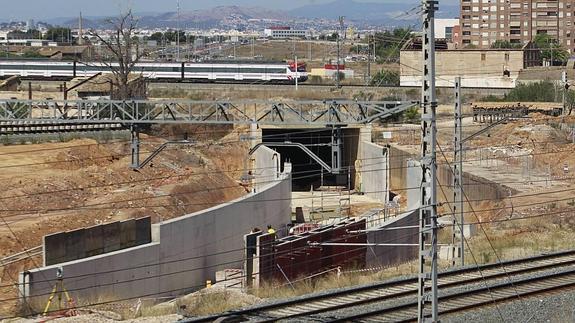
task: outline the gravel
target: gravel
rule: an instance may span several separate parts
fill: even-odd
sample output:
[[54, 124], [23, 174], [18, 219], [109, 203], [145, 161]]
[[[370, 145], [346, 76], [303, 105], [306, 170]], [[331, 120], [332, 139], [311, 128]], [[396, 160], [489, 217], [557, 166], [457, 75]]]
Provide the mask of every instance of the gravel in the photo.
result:
[[483, 308], [468, 312], [456, 313], [442, 316], [441, 319], [443, 323], [451, 323], [488, 322], [531, 323], [548, 322], [552, 323], [575, 322], [575, 291], [565, 291], [558, 294], [551, 294], [534, 296], [529, 298], [525, 298], [521, 301], [506, 302], [498, 304], [497, 307], [493, 306]]
[[[575, 291], [572, 292], [571, 303], [550, 301], [549, 304], [554, 306], [549, 307], [545, 301], [539, 301], [539, 299], [545, 299], [551, 296], [536, 296], [528, 298], [522, 297], [523, 302], [517, 300], [504, 303], [504, 305], [509, 306], [508, 313], [504, 314], [500, 316], [495, 306], [475, 310], [458, 314], [445, 315], [445, 318], [453, 317], [453, 322], [501, 322], [501, 316], [506, 319], [502, 322], [575, 322], [574, 309], [575, 311]], [[343, 309], [336, 311], [314, 315], [311, 319], [318, 320], [323, 320], [335, 318], [343, 318], [352, 315], [394, 306], [414, 301], [416, 298], [412, 296], [393, 299], [381, 302], [372, 303], [356, 307]], [[439, 295], [458, 293], [485, 286], [483, 280], [479, 282], [457, 287], [440, 289]], [[513, 276], [514, 281], [530, 278], [539, 277], [545, 274], [551, 273], [555, 273], [572, 270], [574, 266], [568, 266], [560, 268], [552, 269], [541, 272], [530, 273], [516, 276]], [[507, 276], [496, 280], [488, 280], [490, 286], [508, 281]], [[557, 314], [563, 320], [549, 321], [546, 319], [553, 313]], [[483, 316], [483, 312], [494, 314]], [[526, 304], [528, 299], [533, 304]], [[459, 315], [462, 319], [454, 319]], [[442, 321], [447, 322], [444, 318], [442, 314]], [[531, 316], [533, 316], [530, 321], [528, 321]], [[558, 311], [559, 307], [562, 311]]]

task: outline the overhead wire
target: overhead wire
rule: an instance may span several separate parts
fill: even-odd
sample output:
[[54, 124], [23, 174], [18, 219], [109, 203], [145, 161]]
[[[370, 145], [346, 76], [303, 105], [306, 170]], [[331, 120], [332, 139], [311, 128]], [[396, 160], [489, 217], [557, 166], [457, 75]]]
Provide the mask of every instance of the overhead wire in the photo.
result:
[[[520, 296], [516, 287], [500, 257], [484, 227], [480, 223], [480, 227], [487, 241], [495, 256], [507, 279], [513, 288], [514, 292], [516, 296], [520, 301], [525, 311], [525, 304]], [[447, 163], [449, 162], [441, 147], [441, 145], [438, 140], [437, 145], [440, 152]], [[467, 201], [468, 205], [472, 211], [472, 213], [479, 222], [480, 220], [471, 203]], [[455, 172], [454, 172], [452, 166], [448, 165], [449, 169], [451, 172], [452, 176], [456, 176]], [[466, 199], [467, 199], [466, 191], [462, 189], [461, 191]], [[450, 204], [450, 200], [446, 198], [447, 204]], [[455, 214], [454, 214], [451, 216], [457, 220]], [[464, 232], [460, 232], [461, 235], [463, 238]], [[501, 317], [502, 321], [505, 322], [502, 315]], [[462, 249], [461, 252], [465, 252]], [[455, 230], [455, 228], [452, 229]]]

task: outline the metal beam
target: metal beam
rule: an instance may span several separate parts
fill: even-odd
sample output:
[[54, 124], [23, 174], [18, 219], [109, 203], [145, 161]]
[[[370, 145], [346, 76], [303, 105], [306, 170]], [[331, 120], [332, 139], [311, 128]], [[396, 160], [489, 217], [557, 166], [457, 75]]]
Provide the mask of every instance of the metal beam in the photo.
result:
[[259, 143], [249, 150], [249, 155], [253, 155], [253, 153], [262, 146], [279, 147], [297, 147], [301, 149], [319, 164], [323, 168], [330, 173], [336, 172], [335, 170], [324, 162], [320, 157], [315, 154], [304, 145], [300, 143], [290, 142], [277, 143], [271, 142], [267, 142], [263, 143]]
[[492, 123], [484, 128], [461, 140], [462, 144], [486, 132], [492, 128], [498, 125], [506, 122], [510, 120], [512, 116], [508, 115], [503, 118], [496, 121]]
[[162, 144], [155, 150], [142, 162], [138, 165], [136, 169], [140, 169], [144, 167], [150, 162], [169, 145], [192, 145], [196, 144], [195, 142], [187, 140], [182, 140], [184, 141], [169, 141]]
[[140, 169], [139, 154], [140, 142], [138, 126], [136, 125], [131, 125], [130, 127], [131, 141], [131, 168], [134, 169]]
[[[402, 112], [418, 103], [413, 101], [364, 101], [342, 100], [321, 101], [313, 100], [297, 101], [243, 100], [229, 101], [165, 100], [140, 100], [128, 101], [106, 100], [0, 100], [0, 121], [43, 121], [73, 123], [109, 123], [142, 124], [182, 123], [189, 124], [249, 124], [256, 123], [264, 125], [293, 125], [338, 126], [365, 124]], [[66, 107], [65, 112], [60, 108]]]

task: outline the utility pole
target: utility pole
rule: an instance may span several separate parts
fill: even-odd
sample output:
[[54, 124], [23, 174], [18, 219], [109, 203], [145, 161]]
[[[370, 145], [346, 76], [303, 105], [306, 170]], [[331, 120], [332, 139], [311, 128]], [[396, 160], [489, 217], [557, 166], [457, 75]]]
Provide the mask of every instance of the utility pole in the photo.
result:
[[180, 61], [180, 0], [178, 0], [177, 3], [177, 24], [176, 37], [177, 55], [177, 61]]
[[567, 75], [566, 71], [562, 71], [562, 83], [563, 89], [562, 94], [563, 92], [562, 99], [562, 114], [565, 114], [566, 110], [566, 92], [567, 92], [569, 87], [567, 81]]
[[368, 55], [367, 60], [367, 76], [366, 85], [369, 85], [371, 80], [371, 45], [370, 36], [369, 34], [367, 35], [368, 41], [368, 47], [367, 51]]
[[337, 33], [337, 54], [336, 75], [336, 84], [337, 88], [340, 88], [340, 34], [343, 30], [344, 22], [344, 17], [340, 15], [339, 19], [339, 23], [340, 27]]
[[[461, 266], [464, 266], [464, 224], [463, 201], [463, 194], [462, 157], [463, 153], [462, 134], [462, 117], [461, 94], [461, 77], [455, 77], [455, 109], [454, 146], [453, 169], [453, 192], [454, 196], [453, 203], [452, 226], [452, 266], [456, 265], [455, 253], [457, 237], [456, 236], [457, 227], [459, 227], [460, 256]], [[457, 226], [457, 220], [459, 217], [459, 226]]]
[[436, 135], [436, 113], [435, 70], [434, 15], [438, 5], [438, 0], [426, 0], [423, 2], [424, 8], [422, 42], [423, 68], [421, 110], [422, 137], [421, 144], [422, 156], [421, 160], [422, 180], [420, 193], [421, 199], [419, 222], [419, 249], [418, 302], [418, 323], [439, 322], [438, 312], [437, 261], [437, 235], [438, 231], [437, 216], [437, 192]]
[[295, 79], [295, 89], [297, 92], [298, 88], [298, 80], [299, 76], [298, 65], [298, 58], [296, 54], [295, 59], [295, 72], [296, 70]]

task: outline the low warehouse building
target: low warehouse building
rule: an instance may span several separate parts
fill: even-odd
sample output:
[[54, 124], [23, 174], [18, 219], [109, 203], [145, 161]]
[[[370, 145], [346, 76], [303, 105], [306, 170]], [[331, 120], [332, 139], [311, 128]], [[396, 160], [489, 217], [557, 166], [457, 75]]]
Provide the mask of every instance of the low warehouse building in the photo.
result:
[[[540, 51], [531, 42], [520, 48], [490, 49], [449, 49], [446, 40], [436, 40], [436, 86], [443, 87], [453, 87], [455, 77], [462, 77], [462, 87], [507, 88], [514, 88], [520, 72], [526, 68], [541, 65]], [[400, 86], [421, 86], [422, 72], [422, 63], [421, 40], [416, 38], [406, 43], [400, 52]]]

